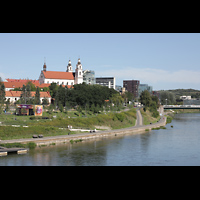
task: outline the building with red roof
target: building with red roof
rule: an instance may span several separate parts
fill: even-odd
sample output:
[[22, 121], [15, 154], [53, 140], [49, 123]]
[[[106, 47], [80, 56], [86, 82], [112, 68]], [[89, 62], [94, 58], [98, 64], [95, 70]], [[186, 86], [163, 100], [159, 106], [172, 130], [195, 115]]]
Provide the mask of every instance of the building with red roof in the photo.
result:
[[[10, 100], [10, 103], [14, 103], [20, 99], [22, 92], [23, 91], [6, 91], [5, 94], [6, 101], [9, 100]], [[44, 99], [46, 98], [49, 104], [51, 103], [51, 96], [49, 92], [40, 92], [40, 101], [42, 104], [43, 100]], [[31, 97], [35, 97], [35, 93], [37, 92], [33, 91], [31, 93]]]
[[72, 86], [75, 84], [78, 84], [83, 83], [83, 74], [82, 65], [80, 59], [79, 57], [75, 72], [73, 72], [71, 63], [70, 59], [67, 68], [68, 69], [64, 72], [56, 71], [47, 71], [47, 68], [46, 63], [44, 63], [43, 68], [43, 69], [40, 74], [39, 79], [39, 83], [42, 84], [48, 84], [55, 83], [59, 85]]

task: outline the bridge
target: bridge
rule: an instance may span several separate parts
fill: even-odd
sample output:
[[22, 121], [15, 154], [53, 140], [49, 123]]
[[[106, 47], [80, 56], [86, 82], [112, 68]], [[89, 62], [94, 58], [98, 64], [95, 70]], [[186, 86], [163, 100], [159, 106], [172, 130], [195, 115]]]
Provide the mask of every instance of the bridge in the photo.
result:
[[163, 105], [163, 108], [166, 109], [200, 109], [200, 105]]

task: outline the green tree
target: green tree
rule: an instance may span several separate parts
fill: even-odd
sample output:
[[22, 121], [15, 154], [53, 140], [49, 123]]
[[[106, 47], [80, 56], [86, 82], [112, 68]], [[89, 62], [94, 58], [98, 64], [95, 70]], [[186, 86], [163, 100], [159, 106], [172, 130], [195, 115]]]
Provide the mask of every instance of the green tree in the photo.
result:
[[29, 84], [30, 87], [31, 92], [32, 91], [36, 91], [36, 86], [30, 81], [28, 81], [26, 85], [26, 88]]
[[4, 83], [0, 82], [0, 103], [2, 103], [3, 104], [5, 100], [5, 87]]
[[49, 85], [50, 94], [52, 98], [55, 98], [57, 90], [59, 86], [55, 83], [51, 83], [50, 87]]
[[168, 91], [161, 91], [160, 94], [161, 104], [166, 105], [164, 104], [171, 105], [172, 105], [176, 103], [175, 95], [172, 93]]
[[150, 107], [152, 99], [149, 91], [146, 90], [142, 92], [140, 98], [140, 102], [144, 105], [148, 107]]
[[24, 86], [26, 85], [23, 85], [22, 90], [21, 97], [20, 98], [20, 102], [23, 103], [27, 104], [30, 103], [31, 93], [31, 89], [30, 85]]
[[36, 88], [35, 99], [35, 104], [40, 105], [40, 88], [38, 87]]
[[42, 102], [42, 105], [48, 105], [49, 103], [46, 97], [45, 97]]

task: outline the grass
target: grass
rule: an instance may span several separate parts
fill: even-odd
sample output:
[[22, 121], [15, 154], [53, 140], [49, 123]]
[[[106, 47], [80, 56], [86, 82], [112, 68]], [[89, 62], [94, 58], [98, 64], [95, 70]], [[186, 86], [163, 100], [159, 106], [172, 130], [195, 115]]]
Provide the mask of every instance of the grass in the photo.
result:
[[32, 138], [33, 135], [53, 136], [60, 135], [66, 135], [67, 133], [67, 131], [52, 127], [36, 126], [32, 126], [27, 128], [21, 127], [4, 126], [0, 126], [0, 139], [3, 140], [17, 139], [28, 138]]
[[[95, 125], [102, 126], [107, 126], [112, 128], [110, 129], [117, 129], [129, 127], [134, 126], [136, 121], [136, 110], [133, 108], [128, 111], [119, 113], [112, 113], [112, 112], [97, 114], [99, 115], [92, 115], [92, 114], [88, 117], [83, 117], [71, 118], [73, 117], [68, 118], [68, 114], [64, 113], [54, 113], [51, 115], [47, 113], [44, 113], [43, 117], [48, 117], [51, 119], [40, 119], [30, 118], [30, 116], [20, 116], [0, 114], [0, 122], [2, 122], [2, 125], [6, 125], [8, 126], [0, 126], [0, 139], [3, 140], [17, 139], [26, 138], [32, 138], [33, 135], [54, 136], [59, 135], [67, 135], [68, 133], [72, 134], [75, 132], [70, 132], [67, 128], [68, 125], [70, 125], [74, 128], [84, 128], [95, 129]], [[19, 127], [13, 127], [8, 125], [21, 125]], [[57, 117], [55, 119], [53, 115]], [[29, 126], [25, 128], [23, 126]], [[58, 129], [62, 127], [64, 129]]]
[[36, 143], [32, 142], [30, 142], [26, 144], [18, 143], [11, 143], [1, 144], [2, 147], [11, 148], [15, 148], [13, 147], [20, 148], [26, 148], [33, 149], [37, 146]]
[[159, 121], [160, 117], [159, 115], [157, 118], [152, 117], [152, 113], [148, 110], [147, 109], [145, 113], [143, 109], [141, 109], [141, 113], [143, 118], [143, 121], [144, 125], [149, 125], [151, 123], [157, 123], [155, 122]]

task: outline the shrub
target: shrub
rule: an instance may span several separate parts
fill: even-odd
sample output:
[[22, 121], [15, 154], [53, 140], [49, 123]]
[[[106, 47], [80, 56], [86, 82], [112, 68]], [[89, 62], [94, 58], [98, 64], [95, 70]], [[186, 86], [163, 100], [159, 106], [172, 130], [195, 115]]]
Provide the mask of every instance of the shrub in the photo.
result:
[[167, 116], [166, 124], [167, 123], [171, 123], [173, 118], [171, 116]]
[[27, 147], [30, 149], [35, 149], [36, 145], [37, 147], [36, 143], [32, 142], [28, 142], [30, 143], [27, 143]]
[[125, 114], [123, 113], [117, 113], [116, 116], [119, 121], [123, 122], [125, 118]]

